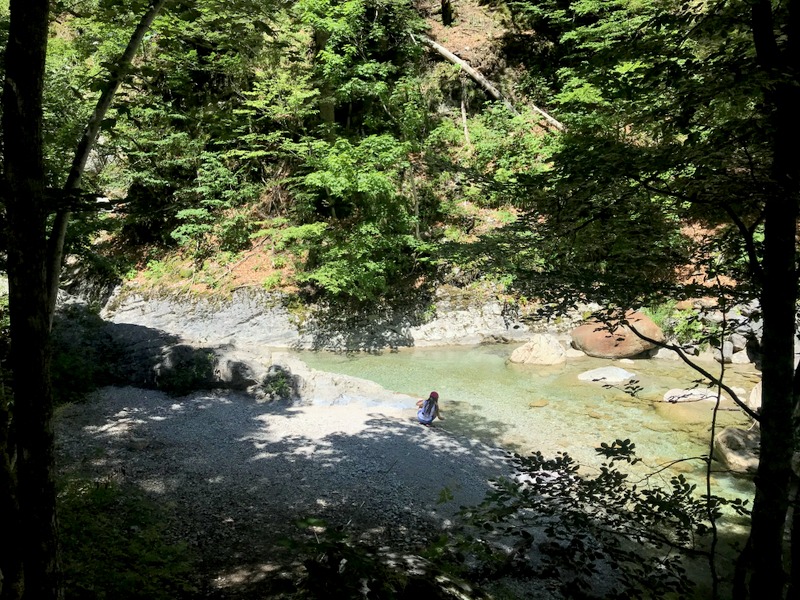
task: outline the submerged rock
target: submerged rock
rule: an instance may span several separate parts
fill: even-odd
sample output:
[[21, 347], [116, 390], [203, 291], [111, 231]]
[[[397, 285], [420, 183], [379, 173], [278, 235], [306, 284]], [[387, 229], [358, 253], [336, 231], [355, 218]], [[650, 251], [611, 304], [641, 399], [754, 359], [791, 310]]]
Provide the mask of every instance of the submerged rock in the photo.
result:
[[748, 430], [732, 427], [726, 427], [714, 438], [714, 458], [720, 462], [733, 472], [741, 474], [756, 474], [759, 462], [760, 433], [756, 430]]
[[664, 395], [663, 401], [669, 403], [692, 402], [707, 400], [715, 401], [717, 398], [717, 394], [715, 390], [706, 388], [680, 389], [669, 389]]

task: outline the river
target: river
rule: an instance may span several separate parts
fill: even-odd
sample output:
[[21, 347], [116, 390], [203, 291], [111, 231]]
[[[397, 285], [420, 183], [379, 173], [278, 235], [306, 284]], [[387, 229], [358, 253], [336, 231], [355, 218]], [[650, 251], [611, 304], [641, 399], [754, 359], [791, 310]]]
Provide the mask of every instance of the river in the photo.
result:
[[[362, 353], [345, 355], [326, 352], [303, 352], [300, 357], [313, 368], [372, 380], [393, 391], [424, 397], [432, 390], [439, 391], [444, 420], [437, 425], [448, 431], [522, 453], [540, 451], [548, 457], [565, 451], [588, 469], [596, 468], [600, 461], [594, 449], [601, 443], [630, 438], [636, 445], [637, 455], [644, 460], [640, 473], [658, 470], [664, 464], [678, 459], [708, 455], [713, 401], [673, 404], [660, 402], [668, 388], [694, 388], [698, 379], [696, 372], [682, 362], [655, 359], [624, 362], [586, 357], [570, 359], [565, 366], [553, 367], [511, 364], [507, 361], [515, 345], [485, 345], [470, 347], [445, 347], [408, 349], [374, 354]], [[622, 386], [610, 387], [578, 380], [578, 374], [591, 369], [614, 365], [635, 373], [639, 390], [634, 397]], [[724, 382], [747, 395], [760, 378], [751, 365], [727, 365]], [[714, 476], [716, 493], [728, 496], [751, 495], [749, 480], [725, 474], [720, 466]], [[706, 463], [697, 460], [680, 462], [658, 476], [665, 482], [678, 471], [701, 485]], [[717, 418], [717, 428], [729, 425], [748, 427], [748, 418], [726, 401]], [[720, 367], [717, 363], [704, 363], [703, 367], [718, 375]]]

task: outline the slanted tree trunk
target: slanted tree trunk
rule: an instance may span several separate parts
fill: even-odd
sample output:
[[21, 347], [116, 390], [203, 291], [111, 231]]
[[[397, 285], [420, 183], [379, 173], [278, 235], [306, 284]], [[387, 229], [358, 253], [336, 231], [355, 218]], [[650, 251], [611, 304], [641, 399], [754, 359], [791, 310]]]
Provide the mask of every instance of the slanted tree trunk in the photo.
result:
[[[2, 544], [15, 546], [20, 564], [8, 564], [7, 552], [2, 553], [4, 577], [7, 569], [11, 579], [2, 591], [3, 599], [47, 600], [58, 597], [56, 524], [54, 483], [53, 405], [49, 377], [49, 323], [46, 272], [46, 228], [45, 183], [42, 152], [42, 99], [48, 31], [49, 0], [10, 0], [9, 40], [5, 56], [5, 79], [3, 101], [4, 176], [8, 233], [9, 304], [11, 324], [11, 365], [13, 377], [13, 435], [4, 451], [5, 456], [16, 456], [16, 490], [2, 489], [3, 505], [18, 509], [17, 515], [3, 516]], [[18, 566], [22, 567], [23, 585], [19, 586], [15, 571]]]
[[[130, 70], [133, 59], [146, 33], [165, 4], [167, 0], [154, 0], [147, 11], [143, 16], [131, 37], [125, 50], [114, 67], [79, 142], [64, 188], [67, 193], [77, 190], [80, 186], [86, 163], [95, 145], [103, 121], [111, 105], [114, 96]], [[49, 241], [48, 288], [50, 317], [48, 322], [52, 328], [63, 260], [65, 238], [71, 214], [66, 208], [57, 211]]]

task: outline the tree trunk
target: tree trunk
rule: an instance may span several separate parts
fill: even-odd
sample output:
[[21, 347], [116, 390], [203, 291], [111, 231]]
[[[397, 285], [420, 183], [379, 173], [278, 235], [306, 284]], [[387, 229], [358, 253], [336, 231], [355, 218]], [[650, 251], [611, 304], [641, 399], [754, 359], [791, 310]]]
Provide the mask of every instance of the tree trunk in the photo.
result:
[[[96, 143], [101, 126], [114, 97], [122, 82], [129, 72], [134, 57], [147, 31], [166, 2], [166, 0], [154, 0], [134, 31], [125, 50], [114, 67], [79, 142], [64, 189], [67, 193], [79, 189], [86, 163]], [[51, 328], [56, 305], [63, 259], [65, 238], [71, 214], [69, 210], [63, 209], [57, 212], [49, 242], [48, 286], [49, 308], [50, 312], [49, 323]]]
[[765, 103], [769, 112], [772, 137], [772, 189], [765, 208], [764, 281], [762, 290], [763, 332], [761, 443], [759, 468], [755, 479], [756, 491], [753, 508], [751, 531], [753, 573], [749, 593], [750, 598], [776, 599], [783, 597], [786, 580], [783, 564], [783, 550], [786, 514], [788, 509], [794, 434], [792, 425], [794, 358], [795, 308], [797, 297], [797, 283], [795, 266], [798, 201], [800, 194], [800, 166], [796, 159], [795, 146], [800, 134], [800, 115], [795, 111], [800, 102], [800, 59], [797, 55], [800, 32], [797, 28], [798, 0], [789, 3], [790, 25], [780, 47], [776, 38], [771, 2], [759, 0], [752, 5], [752, 28], [759, 65], [765, 75]]
[[22, 582], [22, 565], [17, 549], [17, 540], [21, 539], [22, 533], [17, 495], [16, 464], [16, 445], [12, 417], [11, 392], [3, 386], [0, 396], [0, 528], [5, 534], [6, 538], [0, 545], [0, 599], [21, 597], [23, 589]]
[[467, 146], [471, 146], [471, 142], [468, 128], [467, 109], [466, 105], [467, 99], [467, 94], [466, 79], [461, 76], [461, 109], [462, 123], [464, 132], [465, 142]]
[[[48, 32], [49, 0], [11, 0], [9, 38], [5, 59], [5, 80], [3, 102], [4, 175], [8, 232], [9, 307], [11, 322], [11, 365], [13, 381], [13, 449], [5, 448], [5, 455], [16, 455], [18, 519], [11, 529], [3, 532], [3, 544], [15, 544], [23, 571], [23, 590], [4, 586], [2, 599], [22, 597], [26, 599], [45, 600], [58, 597], [56, 529], [52, 414], [53, 409], [49, 375], [49, 327], [46, 270], [46, 229], [45, 184], [42, 154], [42, 97]], [[15, 491], [3, 489], [4, 498]]]
[[[320, 91], [318, 106], [325, 133], [326, 139], [330, 142], [335, 141], [335, 99], [333, 90], [328, 79], [324, 78], [321, 82], [319, 87]], [[316, 57], [326, 46], [331, 34], [327, 31], [323, 30], [318, 30], [314, 32], [315, 55]]]
[[453, 24], [453, 9], [451, 0], [441, 0], [441, 6], [442, 24], [447, 27]]

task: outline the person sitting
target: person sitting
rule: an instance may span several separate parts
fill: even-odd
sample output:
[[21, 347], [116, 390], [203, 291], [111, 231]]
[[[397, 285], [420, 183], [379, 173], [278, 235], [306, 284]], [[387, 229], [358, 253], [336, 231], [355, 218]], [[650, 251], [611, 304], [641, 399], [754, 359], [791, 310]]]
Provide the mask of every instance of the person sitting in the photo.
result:
[[416, 403], [419, 408], [417, 413], [417, 417], [420, 423], [426, 426], [432, 426], [432, 422], [437, 418], [443, 420], [438, 404], [439, 395], [436, 391], [432, 391], [426, 400], [420, 400]]

